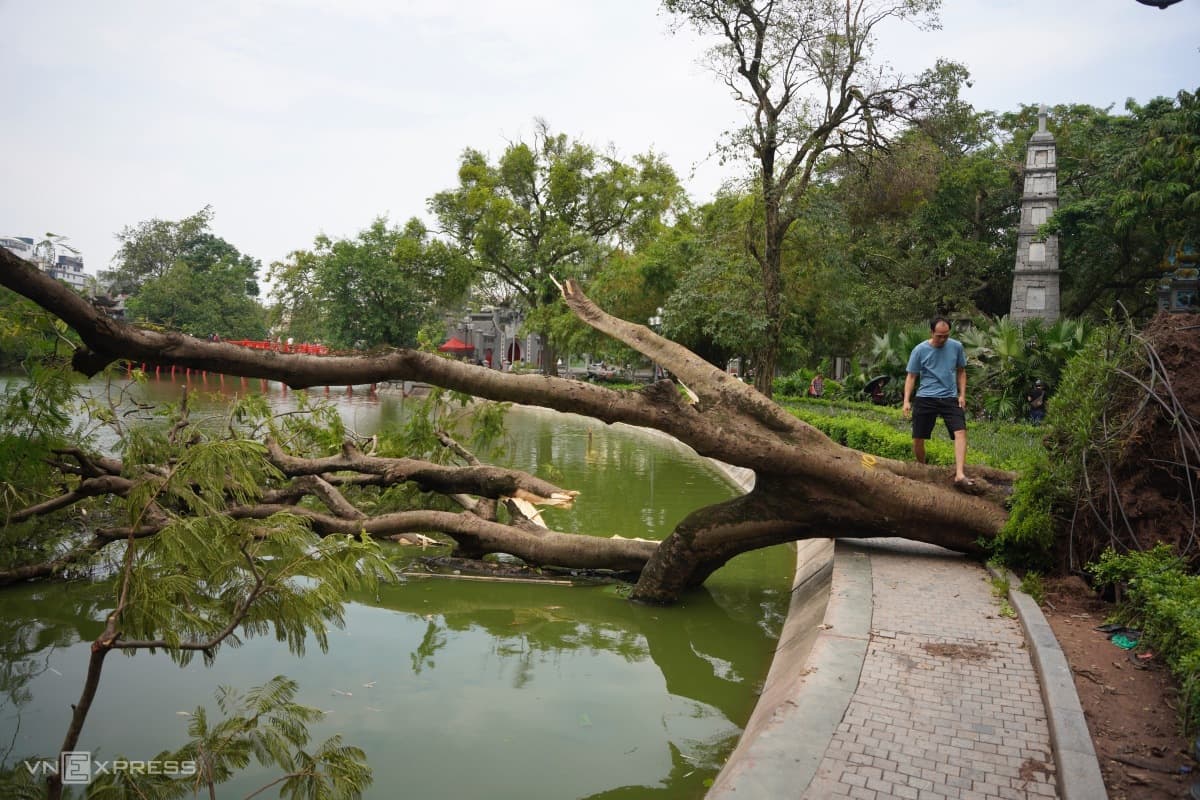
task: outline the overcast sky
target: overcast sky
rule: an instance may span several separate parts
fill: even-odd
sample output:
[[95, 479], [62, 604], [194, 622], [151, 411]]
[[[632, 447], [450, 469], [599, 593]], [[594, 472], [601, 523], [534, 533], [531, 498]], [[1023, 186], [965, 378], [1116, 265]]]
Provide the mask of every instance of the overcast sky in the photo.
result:
[[[690, 34], [672, 34], [655, 0], [263, 0], [0, 0], [3, 186], [0, 196], [0, 235], [64, 234], [82, 252], [89, 273], [108, 267], [120, 229], [151, 218], [178, 220], [211, 204], [214, 232], [266, 265], [310, 244], [316, 234], [351, 237], [381, 214], [398, 224], [424, 211], [428, 197], [455, 184], [458, 157], [467, 146], [498, 156], [510, 141], [529, 137], [538, 116], [556, 130], [627, 157], [653, 148], [675, 167], [695, 201], [710, 198], [728, 172], [708, 156], [722, 132], [738, 122], [737, 106], [699, 62], [705, 45]], [[945, 0], [940, 31], [925, 34], [901, 26], [883, 30], [881, 49], [892, 63], [911, 73], [944, 56], [967, 64], [975, 83], [966, 96], [978, 109], [1015, 110], [1022, 104], [1078, 102], [1121, 109], [1127, 97], [1140, 102], [1200, 86], [1200, 0], [1160, 10], [1129, 0]]]

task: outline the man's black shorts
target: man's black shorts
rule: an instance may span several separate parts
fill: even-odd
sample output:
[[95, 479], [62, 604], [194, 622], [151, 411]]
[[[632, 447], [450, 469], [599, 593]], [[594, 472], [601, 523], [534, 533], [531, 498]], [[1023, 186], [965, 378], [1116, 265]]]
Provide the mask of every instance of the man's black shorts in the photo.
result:
[[956, 431], [966, 429], [964, 410], [959, 406], [957, 398], [918, 397], [914, 397], [912, 413], [913, 439], [930, 439], [939, 415], [943, 420], [952, 439]]

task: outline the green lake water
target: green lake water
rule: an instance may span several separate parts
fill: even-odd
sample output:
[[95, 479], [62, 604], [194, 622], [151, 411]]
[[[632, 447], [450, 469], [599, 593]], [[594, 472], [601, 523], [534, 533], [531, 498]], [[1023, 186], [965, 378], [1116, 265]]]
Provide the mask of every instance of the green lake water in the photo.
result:
[[[223, 684], [246, 690], [282, 673], [300, 683], [299, 701], [330, 712], [312, 731], [315, 742], [336, 733], [365, 750], [375, 777], [370, 798], [700, 798], [734, 745], [757, 697], [786, 611], [795, 551], [787, 546], [741, 555], [670, 609], [632, 605], [613, 588], [492, 583], [414, 577], [349, 604], [345, 629], [331, 631], [328, 653], [313, 646], [300, 658], [269, 638], [220, 649], [214, 664], [178, 667], [162, 654], [111, 655], [78, 749], [103, 757], [149, 758], [186, 740], [187, 711], [204, 704], [215, 715], [214, 691]], [[517, 408], [509, 416], [509, 463], [582, 493], [573, 511], [547, 510], [549, 527], [588, 534], [662, 537], [692, 509], [732, 496], [734, 491], [706, 461], [660, 437], [571, 415]], [[33, 584], [0, 591], [4, 659], [0, 699], [0, 751], [9, 767], [29, 756], [56, 752], [82, 683], [89, 644], [113, 602], [109, 586]], [[339, 389], [329, 392], [347, 423], [363, 434], [403, 419], [405, 402], [399, 395]], [[219, 789], [219, 797], [243, 797], [275, 776], [253, 766]], [[177, 399], [177, 386], [150, 381], [148, 399]], [[295, 400], [273, 383], [266, 390], [280, 408]]]

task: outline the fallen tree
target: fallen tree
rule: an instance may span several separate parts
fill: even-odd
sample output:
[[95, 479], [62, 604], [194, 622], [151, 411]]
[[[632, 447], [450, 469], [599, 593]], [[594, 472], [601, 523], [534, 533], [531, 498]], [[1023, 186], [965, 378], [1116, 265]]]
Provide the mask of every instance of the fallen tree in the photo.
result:
[[[581, 320], [670, 370], [689, 391], [685, 398], [673, 383], [662, 381], [638, 391], [624, 391], [562, 378], [504, 373], [413, 350], [331, 357], [252, 350], [175, 333], [140, 329], [106, 316], [83, 297], [0, 248], [0, 282], [54, 314], [77, 332], [83, 344], [72, 356], [74, 369], [90, 377], [120, 358], [279, 381], [293, 388], [416, 380], [486, 399], [539, 406], [663, 431], [705, 456], [754, 470], [757, 482], [748, 494], [692, 512], [662, 543], [561, 534], [537, 526], [529, 503], [570, 503], [573, 492], [521, 473], [482, 466], [463, 453], [464, 467], [448, 468], [401, 459], [379, 460], [348, 446], [338, 459], [293, 461], [275, 446], [270, 449], [271, 464], [292, 482], [276, 491], [292, 499], [275, 504], [267, 494], [251, 505], [229, 504], [227, 514], [244, 518], [295, 508], [296, 496], [320, 496], [330, 513], [302, 512], [316, 532], [366, 532], [384, 536], [416, 531], [437, 531], [454, 538], [467, 555], [507, 552], [535, 564], [639, 571], [634, 600], [667, 603], [742, 552], [808, 537], [905, 537], [976, 555], [1007, 519], [1002, 503], [1015, 475], [983, 467], [968, 468], [976, 483], [970, 494], [956, 490], [944, 468], [878, 458], [838, 445], [758, 392], [648, 328], [609, 315], [592, 303], [572, 281], [561, 288], [565, 303]], [[364, 480], [412, 481], [457, 499], [462, 511], [416, 511], [372, 517], [340, 501], [335, 486], [349, 474]], [[121, 465], [86, 458], [73, 467], [78, 480], [57, 503], [93, 490], [120, 492]], [[156, 522], [148, 518], [138, 527], [96, 532], [97, 539], [153, 535]], [[512, 520], [497, 522], [495, 502], [509, 503]]]

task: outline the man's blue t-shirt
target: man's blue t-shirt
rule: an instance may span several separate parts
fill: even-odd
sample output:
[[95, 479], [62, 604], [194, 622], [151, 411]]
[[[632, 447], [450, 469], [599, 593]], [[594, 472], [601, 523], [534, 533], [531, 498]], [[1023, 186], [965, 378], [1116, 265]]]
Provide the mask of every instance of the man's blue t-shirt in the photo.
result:
[[956, 398], [958, 394], [956, 377], [958, 368], [964, 368], [966, 364], [964, 348], [959, 341], [949, 338], [941, 348], [934, 347], [928, 340], [922, 342], [913, 349], [907, 365], [907, 372], [918, 374], [920, 382], [916, 393], [916, 397]]

